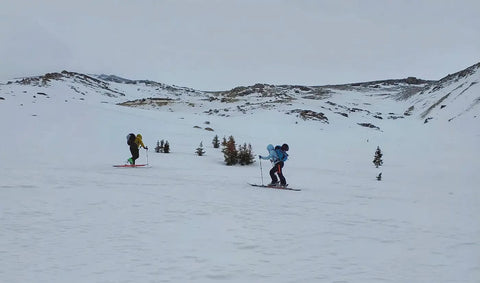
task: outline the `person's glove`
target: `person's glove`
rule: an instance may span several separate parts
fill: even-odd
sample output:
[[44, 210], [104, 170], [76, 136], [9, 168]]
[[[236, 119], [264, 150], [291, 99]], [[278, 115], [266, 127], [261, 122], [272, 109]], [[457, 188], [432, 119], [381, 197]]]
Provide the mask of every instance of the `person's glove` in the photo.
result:
[[262, 156], [260, 155], [257, 157], [262, 158]]
[[146, 150], [148, 150], [148, 147], [145, 147]]

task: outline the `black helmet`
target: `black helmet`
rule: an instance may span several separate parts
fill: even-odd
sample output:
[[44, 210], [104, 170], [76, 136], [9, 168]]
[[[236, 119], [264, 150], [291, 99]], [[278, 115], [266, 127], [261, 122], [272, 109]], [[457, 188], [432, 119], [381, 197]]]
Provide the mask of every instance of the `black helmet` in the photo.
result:
[[288, 144], [283, 144], [281, 148], [282, 148], [283, 151], [288, 151], [289, 149], [289, 148]]

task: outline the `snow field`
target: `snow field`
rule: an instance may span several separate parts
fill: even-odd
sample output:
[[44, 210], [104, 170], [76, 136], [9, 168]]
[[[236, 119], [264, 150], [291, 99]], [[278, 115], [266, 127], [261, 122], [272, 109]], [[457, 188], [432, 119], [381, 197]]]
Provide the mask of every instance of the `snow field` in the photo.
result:
[[[83, 101], [65, 102], [59, 98], [56, 102], [19, 105], [8, 100], [0, 105], [1, 132], [7, 133], [11, 142], [0, 149], [0, 226], [0, 282], [187, 282], [476, 282], [480, 277], [480, 225], [475, 220], [480, 211], [478, 185], [479, 136], [478, 127], [466, 132], [460, 122], [428, 127], [415, 120], [382, 123], [382, 132], [360, 127], [342, 126], [341, 117], [331, 120], [336, 127], [281, 114], [274, 111], [259, 111], [250, 116], [217, 117], [185, 112], [149, 111]], [[300, 188], [301, 192], [282, 191], [250, 187], [247, 182], [261, 183], [260, 165], [226, 167], [220, 150], [211, 148], [211, 141], [216, 133], [220, 137], [233, 135], [238, 143], [251, 143], [256, 155], [266, 153], [266, 144], [287, 142], [291, 148], [284, 172], [290, 186]], [[112, 168], [113, 164], [122, 163], [130, 156], [125, 138], [128, 132], [141, 133], [150, 149], [148, 153], [150, 168]], [[158, 139], [168, 139], [173, 151], [169, 154], [156, 154], [153, 150]], [[384, 153], [384, 166], [377, 169], [372, 164], [374, 152], [379, 145]], [[202, 140], [207, 152], [203, 157], [196, 156], [194, 151]], [[268, 182], [269, 162], [262, 161], [263, 181]], [[195, 125], [214, 128], [216, 132], [194, 129]], [[146, 162], [146, 152], [142, 149], [139, 162]], [[374, 176], [383, 171], [383, 181], [377, 182]]]

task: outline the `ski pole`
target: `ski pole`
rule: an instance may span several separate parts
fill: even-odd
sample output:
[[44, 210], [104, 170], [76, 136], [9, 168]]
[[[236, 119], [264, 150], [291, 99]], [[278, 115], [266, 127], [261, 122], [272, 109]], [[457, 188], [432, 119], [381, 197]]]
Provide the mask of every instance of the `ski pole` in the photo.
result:
[[146, 153], [147, 165], [149, 164], [148, 161], [148, 149], [144, 149], [146, 150]]
[[263, 178], [263, 172], [261, 158], [259, 157], [261, 174], [261, 181], [262, 187], [264, 185]]

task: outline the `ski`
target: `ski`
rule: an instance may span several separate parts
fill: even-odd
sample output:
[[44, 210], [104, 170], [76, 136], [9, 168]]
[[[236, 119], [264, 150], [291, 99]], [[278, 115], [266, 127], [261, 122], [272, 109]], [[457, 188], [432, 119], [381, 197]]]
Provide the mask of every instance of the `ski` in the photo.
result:
[[297, 189], [289, 187], [275, 186], [271, 186], [255, 184], [250, 184], [249, 182], [249, 185], [256, 187], [270, 188], [272, 189], [285, 190], [298, 191], [302, 191], [299, 189]]
[[120, 168], [118, 167], [124, 168], [128, 168], [143, 167], [147, 167], [150, 165], [146, 164], [134, 164], [136, 165], [130, 164], [124, 164], [122, 165], [113, 165], [113, 167], [115, 167]]

